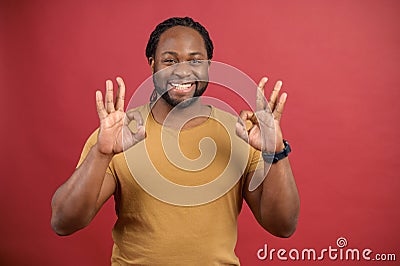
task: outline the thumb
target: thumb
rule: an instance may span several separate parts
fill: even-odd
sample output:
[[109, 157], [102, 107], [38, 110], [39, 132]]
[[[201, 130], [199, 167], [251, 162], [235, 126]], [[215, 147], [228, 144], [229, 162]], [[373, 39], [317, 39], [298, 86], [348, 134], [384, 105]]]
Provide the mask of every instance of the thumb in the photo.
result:
[[237, 120], [235, 127], [236, 135], [245, 141], [248, 142], [248, 133], [246, 129], [246, 127], [242, 119], [238, 118], [238, 122]]

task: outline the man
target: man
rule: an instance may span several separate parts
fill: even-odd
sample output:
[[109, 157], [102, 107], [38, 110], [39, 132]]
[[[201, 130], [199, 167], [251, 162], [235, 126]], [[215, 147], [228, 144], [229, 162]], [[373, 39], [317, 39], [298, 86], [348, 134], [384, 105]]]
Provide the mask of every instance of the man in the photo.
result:
[[[154, 90], [149, 104], [124, 112], [125, 85], [121, 78], [117, 78], [118, 88], [115, 104], [113, 98], [113, 84], [109, 79], [106, 83], [105, 104], [101, 91], [96, 92], [97, 109], [100, 120], [100, 126], [87, 141], [77, 168], [70, 178], [55, 193], [52, 202], [52, 228], [58, 235], [69, 235], [87, 226], [105, 202], [114, 194], [118, 219], [113, 230], [114, 244], [112, 258], [112, 265], [239, 265], [239, 261], [234, 252], [237, 234], [237, 219], [244, 197], [260, 225], [275, 236], [288, 237], [295, 231], [299, 209], [299, 197], [288, 159], [288, 144], [283, 139], [279, 123], [287, 95], [278, 96], [282, 83], [277, 82], [268, 102], [264, 101], [262, 96], [267, 79], [263, 78], [259, 84], [256, 112], [242, 111], [239, 120], [214, 107], [202, 104], [198, 99], [207, 87], [209, 61], [212, 57], [213, 45], [206, 29], [198, 23], [187, 17], [169, 19], [158, 25], [151, 35], [146, 50], [146, 55], [153, 74]], [[153, 196], [141, 186], [139, 180], [148, 180], [147, 168], [143, 170], [147, 155], [160, 176], [183, 186], [199, 186], [210, 183], [223, 173], [229, 158], [239, 158], [245, 154], [244, 169], [227, 169], [233, 173], [240, 173], [240, 178], [229, 191], [211, 201], [200, 204], [174, 204]], [[175, 166], [163, 152], [162, 131], [177, 132], [179, 128], [179, 144], [183, 154], [192, 160], [202, 156], [196, 145], [204, 138], [210, 137], [215, 140], [217, 151], [211, 164], [206, 167], [195, 169], [187, 169]], [[267, 175], [259, 186], [249, 190], [252, 178], [256, 178], [260, 171], [259, 163], [261, 156], [264, 160], [264, 170], [260, 172]], [[241, 143], [232, 148], [226, 140], [229, 136], [226, 129], [232, 127]], [[221, 121], [228, 121], [225, 129]], [[277, 143], [272, 149], [268, 143]]]

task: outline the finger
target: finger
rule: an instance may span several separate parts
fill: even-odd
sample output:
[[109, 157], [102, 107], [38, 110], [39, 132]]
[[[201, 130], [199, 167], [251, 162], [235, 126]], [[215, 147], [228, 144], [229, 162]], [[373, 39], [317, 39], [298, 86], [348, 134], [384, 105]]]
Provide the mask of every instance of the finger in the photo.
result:
[[126, 112], [125, 126], [126, 125], [127, 125], [134, 119], [133, 116], [133, 112], [135, 111], [130, 110]]
[[[143, 127], [141, 127], [133, 132], [131, 128], [127, 128], [130, 132], [130, 136], [123, 140], [123, 150], [125, 151], [131, 147], [145, 138], [146, 136], [145, 128]], [[125, 130], [126, 130], [126, 128], [122, 129]]]
[[143, 127], [143, 119], [140, 113], [141, 112], [135, 111], [128, 111], [126, 114], [127, 118], [126, 121], [126, 125], [127, 125], [132, 122], [134, 122], [134, 124], [133, 128], [137, 129], [136, 130], [140, 127]]
[[100, 119], [101, 120], [107, 117], [107, 112], [104, 107], [103, 99], [101, 91], [96, 91], [96, 106], [98, 115]]
[[268, 103], [269, 107], [271, 111], [274, 111], [275, 106], [276, 108], [276, 103], [278, 98], [279, 92], [282, 86], [282, 81], [277, 81], [272, 92], [270, 96], [270, 99]]
[[121, 77], [117, 77], [118, 91], [117, 91], [115, 109], [118, 110], [122, 111], [124, 110], [125, 92], [125, 85], [123, 80]]
[[248, 120], [246, 120], [245, 123], [245, 127], [246, 131], [248, 131], [249, 132], [254, 125], [254, 123], [252, 121]]
[[253, 112], [246, 110], [242, 110], [240, 113], [238, 121], [243, 125], [248, 132], [252, 129], [254, 125], [258, 125], [258, 121], [257, 116]]
[[254, 115], [255, 114], [251, 111], [247, 110], [242, 110], [239, 115], [240, 119], [243, 121], [250, 120], [251, 122], [251, 120]]
[[128, 117], [132, 120], [133, 119], [137, 122], [138, 126], [143, 126], [143, 119], [140, 112], [136, 111], [132, 111], [134, 112], [130, 112], [129, 116], [131, 117]]
[[138, 142], [142, 140], [146, 137], [145, 127], [141, 126], [143, 127], [138, 128], [138, 130], [134, 135], [134, 137], [136, 140]]
[[279, 101], [273, 113], [274, 117], [274, 119], [280, 121], [284, 108], [286, 101], [287, 97], [287, 93], [284, 93], [280, 96]]
[[245, 127], [240, 119], [239, 118], [236, 124], [236, 135], [245, 141], [248, 142], [248, 133]]
[[137, 111], [131, 111], [126, 114], [129, 121], [129, 123], [133, 122], [133, 125], [129, 125], [129, 127], [132, 133], [134, 138], [138, 141], [142, 140], [146, 135], [145, 130], [143, 119], [141, 113]]
[[265, 110], [266, 106], [266, 101], [264, 93], [265, 85], [267, 83], [268, 79], [267, 77], [263, 77], [260, 81], [258, 87], [257, 86], [256, 104], [256, 111]]
[[110, 113], [115, 111], [113, 100], [113, 84], [111, 80], [107, 80], [106, 83], [106, 110], [109, 114]]
[[248, 140], [248, 132], [247, 128], [249, 127], [248, 123], [250, 122], [251, 126], [250, 127], [251, 129], [252, 123], [249, 119], [253, 116], [253, 112], [246, 110], [242, 110], [239, 115], [236, 125], [236, 133], [239, 137], [247, 142]]

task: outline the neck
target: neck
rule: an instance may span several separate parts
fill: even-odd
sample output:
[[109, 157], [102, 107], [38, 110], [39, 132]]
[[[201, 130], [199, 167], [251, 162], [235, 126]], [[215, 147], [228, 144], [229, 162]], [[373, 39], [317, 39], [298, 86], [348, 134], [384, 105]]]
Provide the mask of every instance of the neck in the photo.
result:
[[160, 98], [154, 105], [151, 111], [154, 118], [156, 122], [165, 126], [172, 128], [179, 128], [186, 129], [194, 127], [199, 125], [205, 122], [208, 118], [210, 116], [211, 110], [210, 106], [205, 105], [201, 104], [200, 99], [194, 102], [190, 105], [184, 108], [175, 108], [167, 103], [163, 98]]

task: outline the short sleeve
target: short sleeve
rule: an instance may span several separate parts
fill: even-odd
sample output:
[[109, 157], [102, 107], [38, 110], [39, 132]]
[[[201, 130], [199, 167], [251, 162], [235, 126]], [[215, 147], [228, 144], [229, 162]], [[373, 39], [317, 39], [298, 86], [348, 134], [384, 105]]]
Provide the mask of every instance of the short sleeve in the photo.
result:
[[[86, 157], [92, 147], [96, 144], [98, 135], [98, 129], [96, 129], [89, 137], [86, 142], [81, 153], [81, 155], [78, 163], [76, 167], [77, 168], [82, 164]], [[111, 162], [106, 171], [106, 172], [114, 176], [115, 177], [112, 164]]]

